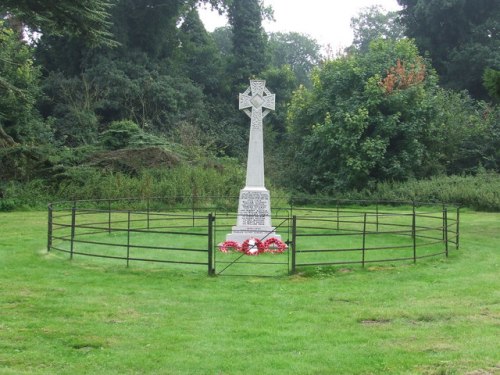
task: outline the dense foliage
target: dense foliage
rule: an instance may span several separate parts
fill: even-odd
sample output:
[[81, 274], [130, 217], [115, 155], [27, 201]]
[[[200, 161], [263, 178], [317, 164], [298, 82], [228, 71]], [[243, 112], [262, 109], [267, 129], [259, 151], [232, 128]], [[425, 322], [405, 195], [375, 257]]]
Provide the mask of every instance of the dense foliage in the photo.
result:
[[235, 83], [245, 85], [250, 77], [257, 75], [263, 71], [266, 66], [263, 54], [265, 48], [263, 30], [261, 24], [261, 12], [258, 0], [233, 0], [232, 4], [229, 9], [229, 19], [233, 32], [232, 42], [233, 48], [233, 55], [231, 67], [231, 72]]
[[[485, 104], [475, 103], [465, 95], [449, 92], [438, 88], [436, 75], [429, 63], [420, 56], [415, 45], [410, 40], [392, 41], [379, 40], [372, 43], [366, 53], [349, 55], [327, 63], [314, 73], [314, 89], [297, 91], [293, 99], [289, 114], [289, 128], [294, 151], [295, 179], [303, 190], [311, 192], [332, 192], [376, 186], [381, 181], [402, 181], [412, 178], [426, 178], [437, 174], [469, 172], [478, 166], [488, 164], [488, 168], [497, 169], [498, 157], [497, 147], [499, 110]], [[482, 149], [469, 150], [471, 143]]]
[[[374, 191], [385, 183], [401, 183], [447, 175], [474, 175], [483, 170], [498, 172], [500, 160], [499, 89], [496, 7], [486, 15], [487, 0], [482, 1], [474, 18], [455, 2], [447, 8], [442, 0], [430, 3], [402, 1], [404, 13], [385, 12], [379, 7], [367, 8], [351, 21], [356, 39], [344, 54], [333, 59], [322, 57], [320, 45], [308, 36], [292, 32], [265, 35], [261, 19], [273, 13], [259, 0], [130, 0], [51, 3], [26, 0], [0, 3], [0, 32], [0, 198], [15, 200], [17, 196], [36, 196], [35, 190], [60, 198], [83, 196], [113, 194], [112, 190], [94, 191], [97, 181], [105, 187], [109, 178], [130, 179], [139, 187], [151, 171], [164, 168], [171, 172], [205, 169], [212, 185], [233, 180], [236, 164], [243, 168], [248, 136], [248, 119], [237, 108], [237, 94], [243, 91], [252, 77], [264, 78], [277, 97], [276, 110], [265, 119], [266, 173], [273, 185], [310, 194], [345, 194]], [[433, 29], [417, 16], [430, 13], [437, 24], [446, 15], [470, 26], [461, 36], [440, 40], [425, 37], [424, 28]], [[201, 4], [213, 7], [228, 17], [229, 26], [207, 33], [196, 9]], [[182, 181], [188, 185], [199, 185], [206, 174], [200, 172]], [[474, 80], [474, 87], [451, 79], [451, 69], [464, 72], [454, 76]], [[489, 101], [476, 100], [467, 93], [442, 87], [468, 88], [473, 95]], [[40, 33], [38, 38], [24, 40], [22, 36]], [[464, 53], [477, 47], [483, 52], [475, 54]], [[428, 46], [445, 46], [438, 53]], [[405, 38], [405, 28], [415, 41]], [[480, 60], [472, 64], [465, 56]], [[70, 12], [76, 17], [63, 17]]]
[[466, 89], [476, 98], [486, 98], [487, 94], [482, 81], [482, 77], [486, 68], [500, 70], [500, 3], [496, 0], [462, 0], [440, 1], [414, 0], [398, 0], [399, 4], [403, 6], [403, 21], [407, 28], [409, 37], [414, 38], [422, 53], [428, 51], [444, 86], [455, 89]]
[[115, 43], [109, 30], [111, 24], [108, 12], [112, 5], [111, 2], [104, 0], [81, 0], [77, 2], [70, 0], [60, 0], [55, 2], [51, 2], [35, 0], [3, 0], [0, 6], [0, 13], [7, 12], [15, 22], [16, 26], [21, 27], [23, 23], [29, 25], [32, 31], [36, 31], [61, 35], [74, 35], [83, 38], [87, 43], [92, 45], [101, 44], [114, 45]]
[[385, 39], [399, 40], [405, 37], [405, 27], [400, 21], [400, 17], [398, 12], [385, 12], [381, 6], [372, 6], [362, 10], [357, 17], [353, 17], [351, 21], [351, 26], [354, 36], [352, 47], [357, 50], [364, 52], [368, 50], [370, 43], [375, 40], [380, 38]]

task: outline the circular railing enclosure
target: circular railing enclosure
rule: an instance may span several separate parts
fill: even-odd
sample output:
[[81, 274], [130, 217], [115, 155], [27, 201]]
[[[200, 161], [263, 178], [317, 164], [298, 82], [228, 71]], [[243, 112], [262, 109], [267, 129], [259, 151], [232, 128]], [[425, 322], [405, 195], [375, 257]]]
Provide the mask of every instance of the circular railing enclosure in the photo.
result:
[[419, 259], [437, 256], [448, 256], [450, 251], [459, 247], [460, 208], [454, 205], [441, 205], [410, 202], [385, 202], [330, 200], [314, 200], [274, 199], [275, 204], [272, 208], [272, 223], [288, 247], [284, 254], [268, 254], [251, 257], [235, 252], [223, 253], [218, 250], [237, 219], [236, 207], [238, 198], [169, 197], [165, 198], [70, 201], [48, 204], [48, 251], [67, 253], [71, 260], [76, 256], [87, 256], [124, 262], [128, 267], [132, 261], [146, 264], [165, 263], [173, 267], [192, 267], [205, 268], [210, 275], [244, 275], [271, 276], [292, 273], [304, 268], [356, 264], [363, 266], [380, 263], [415, 262]]

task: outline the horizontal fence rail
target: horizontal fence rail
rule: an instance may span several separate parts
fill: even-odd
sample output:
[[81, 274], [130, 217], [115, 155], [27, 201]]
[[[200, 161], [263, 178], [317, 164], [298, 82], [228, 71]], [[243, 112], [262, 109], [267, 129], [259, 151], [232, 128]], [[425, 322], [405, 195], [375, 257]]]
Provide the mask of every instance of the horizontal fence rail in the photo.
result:
[[124, 262], [128, 266], [133, 262], [169, 264], [176, 267], [199, 266], [205, 267], [210, 275], [266, 275], [266, 268], [293, 273], [302, 268], [358, 264], [364, 267], [375, 263], [411, 262], [435, 256], [448, 256], [451, 250], [460, 248], [460, 208], [455, 205], [440, 205], [415, 202], [383, 202], [281, 198], [272, 198], [271, 217], [276, 230], [288, 246], [285, 254], [257, 257], [248, 257], [242, 254], [221, 254], [217, 249], [236, 222], [238, 197], [169, 197], [161, 198], [70, 201], [48, 204], [48, 219], [47, 249], [68, 254], [71, 260], [76, 256], [87, 256]]
[[363, 208], [357, 211], [348, 209], [336, 208], [331, 216], [325, 217], [323, 211], [320, 216], [317, 211], [310, 210], [307, 215], [294, 215], [292, 227], [294, 241], [294, 252], [292, 270], [296, 271], [300, 267], [360, 264], [364, 267], [368, 264], [407, 261], [415, 262], [419, 259], [442, 255], [448, 256], [450, 244], [458, 248], [459, 240], [459, 207], [454, 212], [453, 218], [449, 213], [447, 208], [437, 211], [427, 210], [418, 211], [416, 206], [412, 206], [409, 212], [382, 212], [378, 207], [374, 212]]
[[75, 204], [70, 207], [59, 207], [55, 205], [49, 205], [49, 212], [48, 249], [68, 253], [71, 260], [76, 255], [86, 256], [125, 261], [127, 266], [133, 261], [203, 266], [207, 267], [210, 275], [213, 271], [211, 262], [213, 247], [211, 241], [213, 215], [169, 213], [125, 210], [119, 209], [92, 209], [87, 206], [81, 209]]

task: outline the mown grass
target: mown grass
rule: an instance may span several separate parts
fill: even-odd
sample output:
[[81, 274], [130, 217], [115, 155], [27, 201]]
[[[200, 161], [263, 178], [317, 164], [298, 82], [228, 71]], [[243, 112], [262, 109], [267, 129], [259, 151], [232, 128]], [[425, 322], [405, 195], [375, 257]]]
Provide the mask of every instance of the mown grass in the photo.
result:
[[17, 212], [0, 214], [0, 374], [72, 374], [79, 373], [130, 374], [148, 373], [169, 374], [387, 374], [483, 374], [499, 372], [500, 360], [497, 342], [500, 321], [498, 267], [498, 245], [500, 238], [500, 215], [467, 211], [462, 213], [461, 250], [452, 252], [449, 258], [434, 258], [416, 263], [367, 267], [312, 268], [296, 275], [275, 278], [245, 277], [209, 277], [195, 266], [182, 270], [165, 265], [149, 268], [135, 262], [127, 269], [122, 262], [111, 263], [89, 258], [77, 257], [72, 261], [56, 253], [46, 253], [46, 212]]

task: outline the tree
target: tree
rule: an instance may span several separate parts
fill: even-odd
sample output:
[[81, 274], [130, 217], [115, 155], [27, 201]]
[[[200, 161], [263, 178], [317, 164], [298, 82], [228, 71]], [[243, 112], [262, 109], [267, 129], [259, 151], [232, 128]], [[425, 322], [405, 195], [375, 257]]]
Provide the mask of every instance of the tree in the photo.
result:
[[179, 29], [179, 46], [177, 49], [177, 61], [183, 74], [201, 87], [207, 95], [216, 96], [220, 90], [222, 78], [223, 63], [211, 34], [207, 33], [202, 22], [199, 17], [197, 10], [193, 8], [184, 15], [183, 22]]
[[262, 26], [262, 13], [259, 0], [233, 0], [228, 10], [229, 20], [232, 27], [233, 35], [233, 61], [230, 73], [233, 77], [236, 85], [245, 85], [251, 77], [257, 75], [266, 68], [264, 32]]
[[483, 102], [475, 100], [465, 93], [440, 89], [434, 96], [429, 104], [433, 106], [432, 120], [436, 128], [435, 137], [439, 140], [431, 145], [434, 149], [430, 152], [434, 157], [434, 162], [443, 166], [447, 174], [475, 174], [485, 169], [489, 170], [500, 171], [500, 107]]
[[70, 0], [50, 1], [28, 0], [3, 0], [0, 6], [0, 14], [8, 13], [17, 19], [29, 26], [32, 30], [40, 32], [61, 35], [73, 35], [81, 37], [91, 45], [97, 45], [101, 44], [110, 45], [115, 45], [110, 32], [109, 11], [111, 7], [111, 3], [105, 0], [86, 0], [76, 1]]
[[355, 50], [362, 52], [368, 51], [368, 48], [371, 41], [381, 38], [384, 39], [401, 40], [405, 35], [405, 28], [400, 22], [398, 12], [385, 12], [381, 6], [377, 5], [365, 8], [355, 17], [351, 18], [351, 28], [354, 34], [353, 46]]
[[44, 2], [33, 0], [4, 0], [0, 6], [0, 14], [8, 14], [8, 22], [16, 27], [17, 35], [0, 23], [1, 43], [0, 51], [3, 55], [0, 64], [1, 87], [6, 91], [2, 95], [0, 110], [2, 118], [0, 122], [0, 136], [3, 144], [11, 144], [15, 141], [26, 142], [42, 138], [49, 133], [43, 126], [35, 107], [35, 103], [40, 94], [39, 82], [40, 74], [38, 68], [34, 67], [31, 49], [20, 41], [20, 34], [23, 29], [23, 24], [27, 25], [34, 31], [42, 32], [47, 34], [72, 35], [80, 37], [90, 45], [104, 44], [109, 46], [117, 44], [111, 39], [108, 20], [110, 3], [100, 0]]
[[122, 46], [121, 55], [125, 54], [131, 50], [146, 53], [150, 59], [170, 58], [178, 45], [177, 32], [177, 23], [180, 18], [187, 0], [171, 0], [167, 3], [163, 0], [120, 0], [112, 10], [113, 24], [112, 30], [115, 35], [117, 40]]
[[294, 73], [288, 65], [278, 67], [272, 67], [263, 72], [261, 76], [265, 80], [268, 86], [276, 96], [276, 110], [271, 112], [266, 119], [267, 126], [272, 128], [279, 136], [283, 136], [286, 129], [287, 108], [293, 95], [293, 91], [298, 87], [297, 79]]
[[476, 98], [487, 98], [487, 93], [482, 83], [482, 77], [486, 68], [500, 70], [500, 3], [496, 0], [450, 0], [446, 1], [408, 0], [398, 0], [399, 4], [403, 6], [402, 19], [408, 30], [408, 36], [414, 38], [422, 53], [428, 52], [436, 69], [440, 75], [442, 84], [446, 87], [459, 90], [466, 89]]
[[44, 93], [43, 100], [40, 101], [40, 107], [42, 112], [49, 120], [52, 126], [55, 136], [57, 142], [65, 145], [74, 147], [85, 144], [92, 144], [97, 140], [98, 132], [98, 119], [95, 113], [95, 108], [100, 96], [99, 90], [95, 81], [89, 79], [88, 75], [83, 75], [69, 78], [60, 73], [51, 73], [44, 81], [42, 86]]
[[0, 19], [0, 147], [12, 146], [17, 142], [31, 142], [44, 137], [48, 133], [43, 128], [35, 107], [36, 101], [40, 93], [39, 85], [40, 71], [38, 67], [34, 66], [31, 48], [21, 41], [13, 30], [6, 27]]
[[[179, 31], [177, 26], [180, 22], [198, 2], [208, 2], [208, 0], [157, 0], [114, 0], [113, 5], [109, 10], [109, 28], [116, 41], [114, 48], [90, 49], [81, 33], [54, 33], [49, 28], [43, 35], [37, 46], [37, 59], [46, 66], [49, 71], [62, 71], [67, 74], [73, 75], [81, 73], [83, 68], [92, 64], [92, 60], [97, 56], [107, 55], [105, 56], [121, 59], [132, 59], [139, 54], [146, 54], [149, 62], [162, 64], [167, 71], [173, 67], [169, 65], [174, 57], [179, 46]], [[226, 6], [223, 0], [209, 0], [212, 5], [222, 9]]]
[[500, 101], [500, 70], [488, 69], [485, 70], [483, 77], [483, 82], [485, 87], [488, 91], [489, 95], [495, 100]]
[[224, 57], [228, 57], [232, 54], [233, 48], [232, 33], [232, 29], [229, 25], [224, 27], [220, 27], [215, 29], [211, 34], [215, 42], [220, 54]]
[[[171, 133], [179, 121], [191, 121], [195, 124], [207, 123], [207, 113], [201, 88], [211, 89], [215, 74], [212, 70], [217, 67], [217, 52], [195, 11], [190, 11], [192, 1], [176, 0], [167, 3], [157, 0], [120, 0], [112, 10], [113, 31], [121, 45], [117, 48], [82, 49], [81, 39], [64, 36], [43, 35], [38, 46], [37, 57], [49, 71], [44, 84], [45, 99], [41, 106], [44, 116], [51, 119], [59, 141], [71, 146], [92, 143], [97, 139], [99, 130], [105, 130], [111, 121], [132, 120], [144, 129], [164, 134]], [[177, 28], [177, 22], [182, 18], [184, 22]]]
[[302, 88], [296, 91], [289, 107], [287, 125], [290, 143], [288, 147], [291, 151], [290, 173], [294, 186], [311, 193], [334, 193], [341, 190], [374, 188], [379, 181], [402, 181], [414, 178], [426, 178], [441, 174], [476, 173], [482, 168], [497, 170], [500, 164], [498, 146], [500, 141], [499, 120], [500, 111], [497, 106], [474, 100], [464, 92], [457, 92], [439, 87], [437, 75], [429, 63], [420, 55], [413, 41], [406, 39], [398, 41], [377, 39], [371, 43], [368, 51], [363, 54], [350, 54], [324, 64], [312, 73], [313, 88], [309, 90]]
[[379, 39], [371, 43], [368, 53], [349, 55], [326, 63], [313, 74], [313, 89], [309, 92], [303, 88], [296, 93], [290, 106], [288, 125], [294, 144], [289, 147], [294, 151], [296, 169], [292, 176], [301, 188], [310, 192], [330, 192], [354, 188], [358, 189], [372, 187], [377, 181], [390, 180], [403, 180], [413, 177], [423, 177], [428, 173], [429, 165], [435, 155], [428, 155], [429, 146], [436, 134], [432, 120], [431, 99], [437, 87], [437, 80], [435, 75], [418, 53], [416, 46], [409, 40], [396, 41]]
[[268, 48], [270, 56], [271, 66], [280, 68], [288, 65], [295, 75], [298, 83], [310, 87], [310, 74], [312, 70], [320, 61], [320, 47], [316, 41], [306, 35], [294, 32], [288, 33], [273, 33], [269, 35]]

